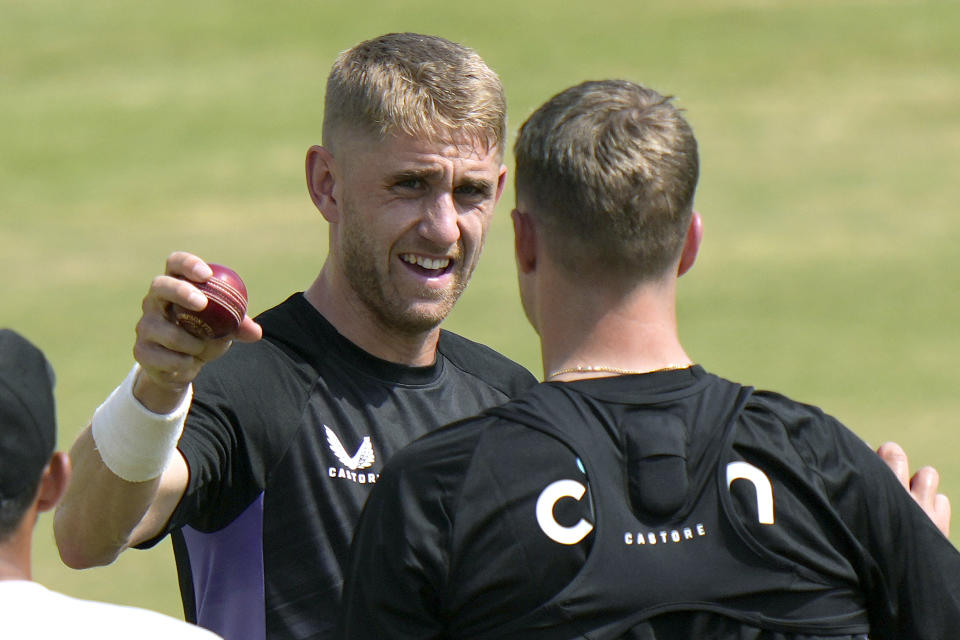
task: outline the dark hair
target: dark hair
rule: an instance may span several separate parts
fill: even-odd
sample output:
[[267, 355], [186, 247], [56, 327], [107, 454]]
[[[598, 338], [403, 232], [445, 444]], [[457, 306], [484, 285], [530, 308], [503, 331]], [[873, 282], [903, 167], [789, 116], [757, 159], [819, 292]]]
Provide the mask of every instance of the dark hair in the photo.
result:
[[20, 525], [26, 513], [36, 496], [42, 474], [16, 495], [8, 497], [0, 497], [0, 544], [4, 543], [16, 530]]
[[56, 445], [56, 414], [53, 390], [55, 379], [52, 367], [41, 350], [15, 331], [8, 329], [0, 329], [0, 541], [4, 541], [16, 530], [36, 496], [39, 483]]

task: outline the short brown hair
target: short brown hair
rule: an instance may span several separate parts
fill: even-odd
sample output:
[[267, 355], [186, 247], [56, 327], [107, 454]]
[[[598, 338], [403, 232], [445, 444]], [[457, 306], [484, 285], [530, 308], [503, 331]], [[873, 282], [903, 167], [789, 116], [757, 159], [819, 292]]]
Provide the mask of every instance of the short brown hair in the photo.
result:
[[546, 244], [554, 260], [571, 273], [622, 275], [641, 280], [662, 276], [680, 255], [690, 218], [699, 170], [697, 144], [691, 128], [669, 97], [625, 80], [588, 81], [559, 93], [537, 110], [523, 125], [515, 145], [517, 196], [541, 224]]
[[434, 140], [449, 139], [479, 141], [503, 155], [506, 131], [506, 103], [501, 80], [472, 49], [439, 37], [410, 33], [391, 33], [363, 42], [342, 53], [334, 63], [327, 81], [323, 131], [324, 145], [336, 145], [336, 134], [342, 130], [356, 130], [382, 137], [403, 134]]

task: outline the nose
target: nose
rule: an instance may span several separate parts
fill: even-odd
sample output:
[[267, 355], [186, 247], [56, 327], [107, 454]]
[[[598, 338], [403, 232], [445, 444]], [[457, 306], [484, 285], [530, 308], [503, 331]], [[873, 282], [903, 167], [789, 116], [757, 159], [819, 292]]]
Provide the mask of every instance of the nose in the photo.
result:
[[425, 212], [420, 224], [419, 229], [421, 236], [440, 247], [448, 247], [456, 244], [460, 238], [459, 213], [451, 193], [444, 193], [438, 195], [430, 204]]

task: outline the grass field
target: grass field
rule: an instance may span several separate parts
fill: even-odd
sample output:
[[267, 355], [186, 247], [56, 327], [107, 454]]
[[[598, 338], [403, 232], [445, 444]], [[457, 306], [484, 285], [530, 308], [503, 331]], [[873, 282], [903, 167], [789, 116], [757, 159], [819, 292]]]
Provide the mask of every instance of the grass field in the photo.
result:
[[[697, 202], [707, 228], [700, 261], [681, 285], [681, 330], [690, 354], [712, 371], [823, 406], [873, 444], [896, 438], [917, 461], [940, 468], [946, 490], [960, 505], [960, 367], [960, 270], [955, 265], [960, 237], [960, 4], [955, 2], [816, 0], [618, 1], [570, 4], [541, 0], [464, 5], [436, 2], [205, 2], [123, 3], [104, 0], [0, 0], [0, 300], [0, 325], [17, 328], [45, 349], [58, 371], [60, 442], [64, 449], [128, 368], [140, 299], [170, 250], [184, 249], [237, 268], [251, 291], [251, 311], [261, 311], [312, 281], [324, 257], [327, 234], [304, 189], [302, 162], [308, 145], [319, 142], [323, 83], [334, 55], [362, 39], [390, 31], [428, 31], [471, 45], [501, 74], [508, 92], [512, 136], [528, 113], [553, 93], [587, 78], [624, 77], [676, 95], [699, 135], [703, 175]], [[516, 299], [509, 220], [510, 190], [498, 212], [480, 271], [447, 326], [490, 345], [540, 373], [539, 352]], [[126, 554], [112, 567], [81, 572], [66, 569], [55, 554], [49, 515], [38, 524], [35, 577], [49, 586], [79, 596], [144, 606], [177, 615], [180, 609], [170, 546]]]

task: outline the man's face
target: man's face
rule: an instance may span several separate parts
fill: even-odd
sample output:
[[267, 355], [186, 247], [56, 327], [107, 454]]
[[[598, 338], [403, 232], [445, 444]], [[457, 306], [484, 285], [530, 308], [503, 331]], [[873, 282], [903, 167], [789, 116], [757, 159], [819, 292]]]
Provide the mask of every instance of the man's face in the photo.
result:
[[495, 152], [473, 143], [430, 142], [407, 136], [375, 141], [363, 136], [347, 141], [338, 153], [339, 179], [337, 192], [340, 214], [335, 237], [341, 270], [356, 295], [384, 326], [407, 333], [430, 331], [445, 318], [465, 288], [478, 261], [493, 212], [503, 188], [506, 170]]

